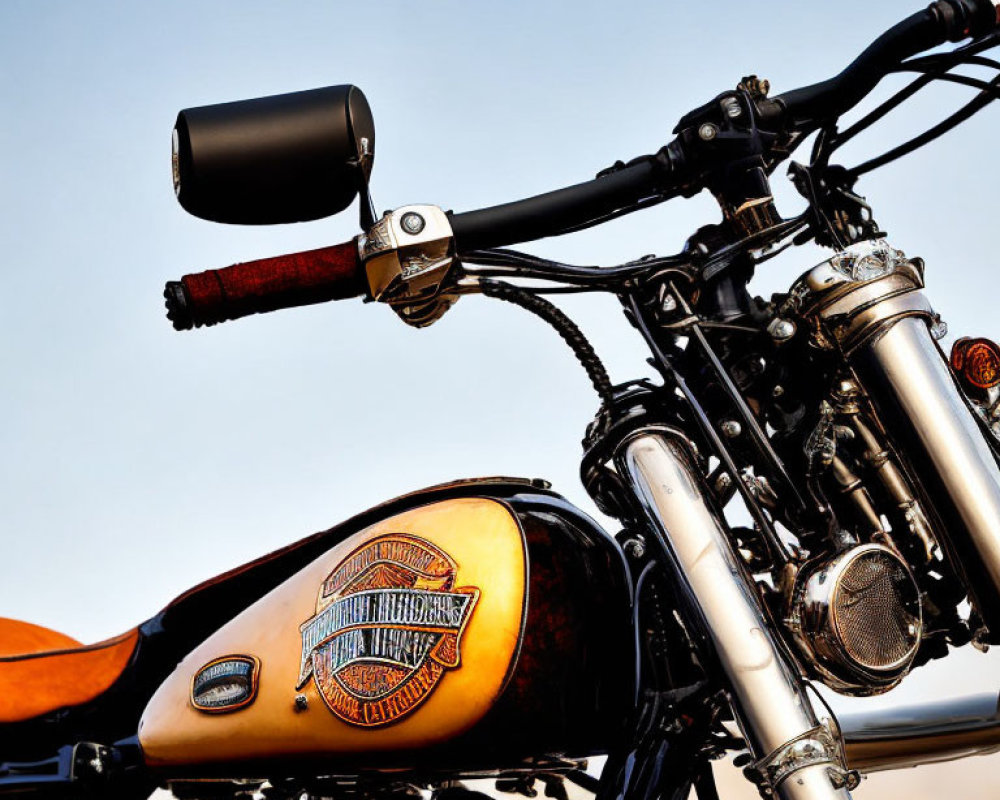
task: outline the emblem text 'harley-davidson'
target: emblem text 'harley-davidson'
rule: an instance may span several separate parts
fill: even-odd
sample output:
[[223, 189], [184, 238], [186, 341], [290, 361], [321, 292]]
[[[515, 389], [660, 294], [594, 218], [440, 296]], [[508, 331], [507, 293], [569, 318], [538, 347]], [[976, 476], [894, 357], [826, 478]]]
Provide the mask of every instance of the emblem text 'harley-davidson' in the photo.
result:
[[434, 689], [446, 670], [460, 665], [459, 642], [480, 594], [478, 587], [453, 587], [457, 566], [449, 556], [426, 540], [407, 534], [389, 534], [367, 542], [347, 556], [327, 577], [320, 588], [316, 615], [301, 625], [302, 649], [298, 689], [312, 678], [331, 712], [346, 722], [362, 726], [380, 726], [394, 721], [414, 710]]

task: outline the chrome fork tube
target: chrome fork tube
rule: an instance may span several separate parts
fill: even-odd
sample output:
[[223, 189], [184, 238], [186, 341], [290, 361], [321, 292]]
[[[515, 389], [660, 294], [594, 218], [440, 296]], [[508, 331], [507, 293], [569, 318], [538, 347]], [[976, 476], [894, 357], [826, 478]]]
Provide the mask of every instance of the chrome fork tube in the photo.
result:
[[1000, 469], [928, 331], [926, 322], [917, 316], [897, 320], [882, 335], [862, 345], [850, 357], [855, 370], [869, 394], [881, 420], [897, 442], [903, 443], [925, 492], [943, 522], [956, 567], [966, 574], [981, 611], [991, 625], [994, 642], [1000, 637], [1000, 619], [996, 609], [1000, 595]]
[[928, 328], [937, 317], [923, 293], [923, 265], [880, 240], [855, 244], [809, 271], [793, 287], [783, 308], [801, 317], [815, 347], [842, 352], [859, 380], [877, 416], [904, 461], [926, 509], [935, 513], [934, 535], [949, 553], [951, 566], [961, 574], [989, 631], [990, 641], [1000, 642], [1000, 469]]
[[652, 532], [679, 572], [700, 612], [729, 686], [735, 712], [763, 776], [782, 800], [814, 800], [851, 797], [844, 785], [849, 776], [842, 770], [840, 744], [834, 728], [820, 723], [800, 681], [775, 642], [757, 594], [733, 550], [723, 522], [704, 496], [700, 474], [695, 470], [682, 436], [666, 429], [650, 429], [634, 434], [620, 446], [615, 464], [643, 508]]

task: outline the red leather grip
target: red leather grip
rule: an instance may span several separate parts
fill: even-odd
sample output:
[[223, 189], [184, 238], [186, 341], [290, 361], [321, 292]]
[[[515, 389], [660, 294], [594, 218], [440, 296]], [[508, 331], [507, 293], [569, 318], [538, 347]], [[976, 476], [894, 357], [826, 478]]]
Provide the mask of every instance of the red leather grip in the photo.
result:
[[367, 288], [359, 257], [357, 242], [353, 240], [339, 245], [233, 265], [227, 268], [186, 275], [178, 282], [168, 282], [165, 291], [167, 315], [178, 331], [236, 319], [248, 315], [292, 307], [360, 296], [366, 293]]

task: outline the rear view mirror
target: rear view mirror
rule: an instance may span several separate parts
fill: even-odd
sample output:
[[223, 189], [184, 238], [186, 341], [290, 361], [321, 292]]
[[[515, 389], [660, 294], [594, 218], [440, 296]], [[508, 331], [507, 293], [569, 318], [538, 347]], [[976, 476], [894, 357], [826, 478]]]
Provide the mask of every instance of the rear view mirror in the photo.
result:
[[211, 221], [242, 224], [273, 224], [312, 220], [336, 214], [349, 206], [370, 175], [374, 153], [374, 126], [371, 111], [362, 91], [355, 86], [345, 85], [188, 109], [179, 112], [173, 135], [173, 174], [175, 191], [182, 208], [194, 215]]

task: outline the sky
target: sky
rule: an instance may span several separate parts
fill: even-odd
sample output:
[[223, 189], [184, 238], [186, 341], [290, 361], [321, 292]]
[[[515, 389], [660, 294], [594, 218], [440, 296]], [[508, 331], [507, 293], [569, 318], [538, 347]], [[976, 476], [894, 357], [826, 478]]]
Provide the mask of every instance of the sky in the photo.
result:
[[[189, 586], [399, 494], [452, 478], [500, 474], [544, 477], [584, 510], [594, 511], [578, 480], [579, 441], [597, 403], [584, 374], [555, 333], [514, 306], [466, 297], [431, 329], [410, 330], [385, 307], [350, 301], [276, 313], [195, 332], [175, 333], [162, 315], [162, 284], [187, 272], [346, 241], [358, 233], [356, 207], [328, 220], [259, 229], [213, 224], [186, 215], [172, 196], [169, 154], [173, 120], [181, 108], [343, 83], [360, 85], [372, 105], [377, 133], [372, 189], [379, 210], [423, 201], [461, 212], [584, 181], [615, 161], [658, 150], [681, 115], [753, 73], [769, 78], [777, 93], [836, 73], [877, 34], [922, 5], [901, 2], [641, 3], [553, 2], [210, 3], [2, 2], [0, 8], [0, 244], [4, 257], [0, 312], [0, 517], [4, 546], [0, 567], [0, 614], [54, 627], [88, 643], [114, 635], [151, 616]], [[859, 185], [895, 246], [927, 260], [929, 297], [956, 335], [998, 336], [994, 253], [997, 107], [930, 146], [868, 177]], [[711, 198], [699, 195], [525, 250], [571, 262], [613, 264], [649, 253], [675, 253], [694, 229], [719, 218]], [[643, 347], [611, 297], [583, 297], [561, 303], [590, 336], [616, 381], [648, 375]], [[950, 114], [969, 90], [934, 88], [843, 151], [850, 166]], [[995, 687], [996, 659], [965, 652], [914, 676], [882, 703]], [[824, 254], [807, 246], [767, 264], [752, 285], [760, 295], [781, 291]], [[775, 182], [780, 211], [791, 216], [803, 205], [780, 173]]]

